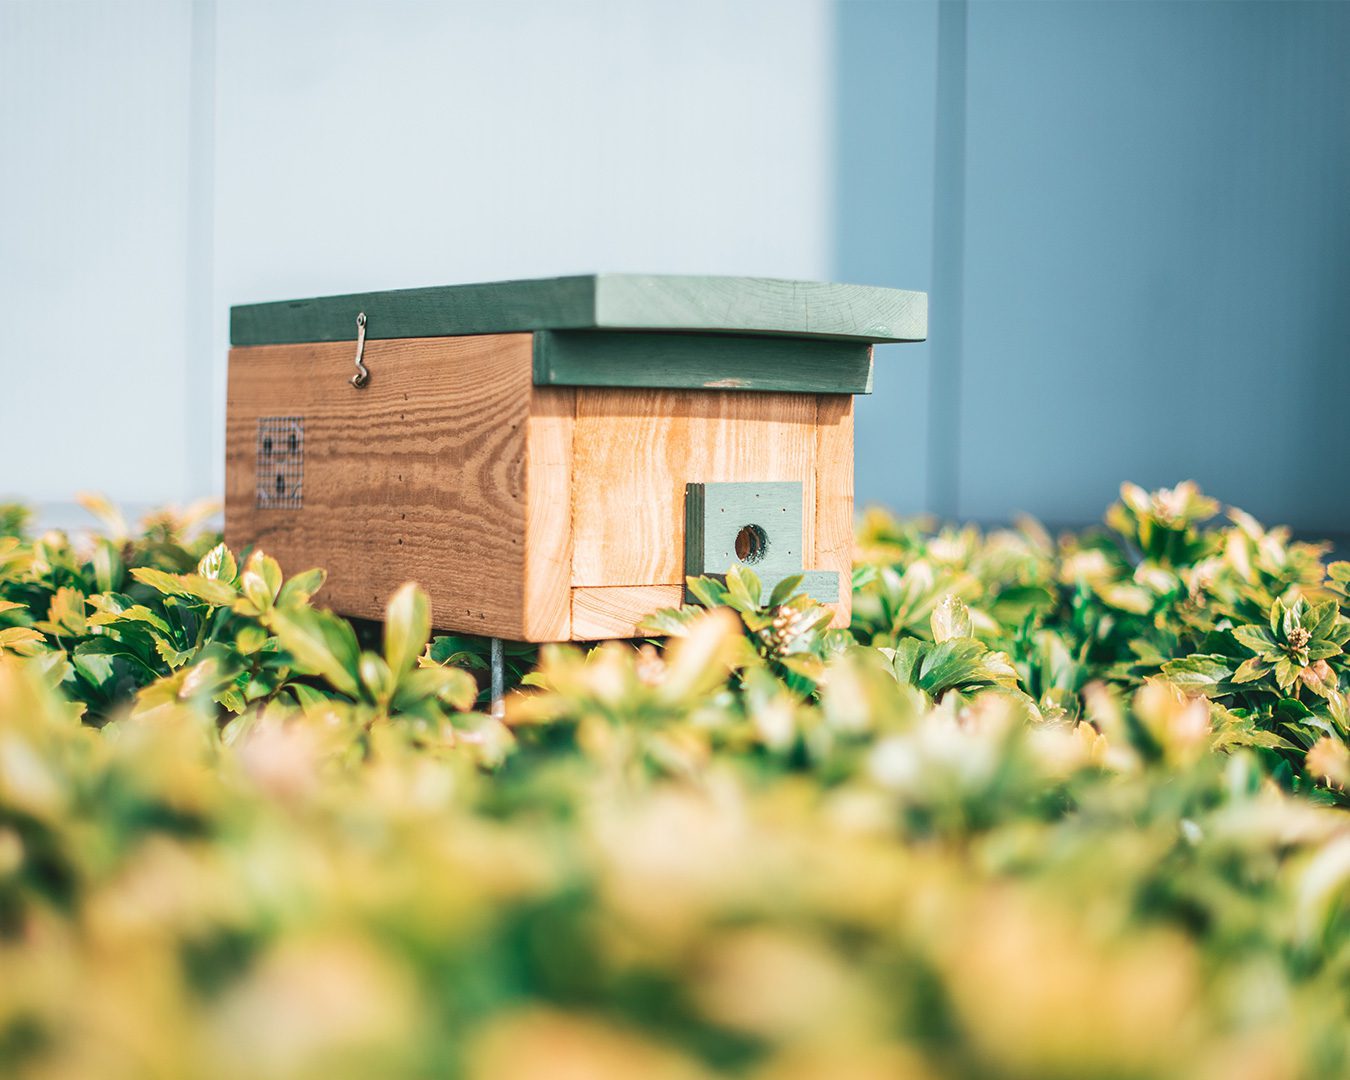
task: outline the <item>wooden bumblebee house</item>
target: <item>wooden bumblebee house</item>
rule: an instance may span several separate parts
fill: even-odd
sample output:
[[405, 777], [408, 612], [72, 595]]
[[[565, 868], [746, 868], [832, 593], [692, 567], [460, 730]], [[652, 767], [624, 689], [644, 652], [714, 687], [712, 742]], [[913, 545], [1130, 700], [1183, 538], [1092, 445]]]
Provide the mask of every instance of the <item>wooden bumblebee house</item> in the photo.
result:
[[435, 627], [520, 641], [588, 640], [634, 636], [645, 614], [682, 602], [685, 575], [724, 573], [737, 562], [752, 566], [766, 586], [799, 572], [810, 595], [835, 607], [837, 626], [849, 619], [853, 499], [853, 395], [871, 392], [873, 342], [920, 341], [926, 336], [926, 295], [889, 289], [757, 279], [597, 275], [558, 279], [417, 289], [242, 306], [232, 309], [228, 387], [226, 536], [232, 547], [256, 545], [278, 558], [287, 573], [318, 565], [330, 571], [322, 599], [343, 615], [378, 618], [398, 585], [414, 579], [429, 593]]

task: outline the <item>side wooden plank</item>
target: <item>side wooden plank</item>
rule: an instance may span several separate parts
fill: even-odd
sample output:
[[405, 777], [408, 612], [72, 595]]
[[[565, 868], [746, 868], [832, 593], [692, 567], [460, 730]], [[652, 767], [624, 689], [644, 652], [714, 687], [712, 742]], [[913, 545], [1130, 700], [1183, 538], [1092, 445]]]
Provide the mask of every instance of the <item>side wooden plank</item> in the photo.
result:
[[[416, 580], [431, 596], [433, 623], [439, 628], [524, 640], [560, 625], [557, 599], [544, 600], [540, 624], [527, 619], [525, 608], [527, 534], [551, 530], [556, 508], [530, 507], [525, 475], [530, 436], [550, 460], [560, 451], [547, 430], [549, 407], [540, 402], [541, 427], [533, 428], [530, 334], [368, 342], [364, 356], [373, 376], [360, 392], [348, 385], [353, 353], [349, 343], [267, 346], [231, 350], [228, 385], [226, 535], [231, 546], [258, 545], [278, 558], [287, 573], [322, 565], [331, 576], [317, 600], [346, 615], [379, 619], [389, 596], [403, 581]], [[260, 509], [255, 506], [256, 433], [259, 417], [300, 416], [305, 421], [303, 506], [297, 509]], [[565, 554], [553, 549], [548, 558], [565, 560]]]
[[850, 395], [820, 395], [817, 399], [816, 559], [811, 568], [837, 572], [839, 576], [839, 600], [831, 627], [847, 627], [851, 619], [851, 580], [853, 553], [854, 469], [854, 398]]
[[527, 494], [523, 640], [539, 642], [570, 640], [572, 612], [570, 580], [573, 554], [571, 495], [576, 394], [571, 388], [532, 387], [527, 433], [525, 482]]
[[634, 638], [639, 636], [638, 624], [648, 615], [663, 608], [680, 606], [683, 601], [683, 589], [679, 584], [646, 586], [576, 588], [572, 590], [571, 619], [572, 640], [585, 641]]

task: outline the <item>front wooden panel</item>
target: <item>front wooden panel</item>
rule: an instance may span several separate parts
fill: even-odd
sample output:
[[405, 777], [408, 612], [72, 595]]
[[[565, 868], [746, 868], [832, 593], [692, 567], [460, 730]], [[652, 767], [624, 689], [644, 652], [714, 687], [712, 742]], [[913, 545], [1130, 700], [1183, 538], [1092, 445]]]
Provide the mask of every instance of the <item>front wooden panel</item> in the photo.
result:
[[[669, 391], [585, 388], [577, 390], [577, 417], [574, 441], [574, 554], [572, 584], [579, 587], [679, 584], [684, 580], [684, 501], [687, 482], [730, 481], [801, 481], [806, 509], [814, 506], [816, 455], [816, 398], [812, 395], [726, 391]], [[814, 514], [807, 513], [803, 548], [808, 566], [815, 555]]]
[[573, 480], [573, 628], [575, 637], [632, 636], [638, 608], [666, 606], [684, 579], [684, 503], [686, 483], [716, 481], [801, 481], [804, 501], [804, 568], [838, 571], [842, 590], [835, 625], [847, 625], [851, 608], [853, 401], [851, 395], [581, 388], [577, 390]]
[[[235, 348], [230, 353], [227, 434], [226, 537], [235, 549], [254, 543], [279, 559], [287, 574], [316, 565], [329, 570], [329, 582], [318, 598], [342, 614], [380, 618], [389, 595], [404, 581], [416, 580], [430, 593], [435, 626], [520, 640], [556, 640], [570, 635], [568, 489], [573, 390], [533, 390], [530, 334], [368, 341], [364, 356], [372, 375], [368, 386], [358, 391], [346, 382], [353, 371], [353, 342]], [[260, 508], [256, 505], [258, 420], [270, 416], [304, 417], [304, 486], [300, 508]], [[539, 458], [538, 469], [527, 464], [531, 452]], [[527, 549], [538, 556], [527, 567]]]

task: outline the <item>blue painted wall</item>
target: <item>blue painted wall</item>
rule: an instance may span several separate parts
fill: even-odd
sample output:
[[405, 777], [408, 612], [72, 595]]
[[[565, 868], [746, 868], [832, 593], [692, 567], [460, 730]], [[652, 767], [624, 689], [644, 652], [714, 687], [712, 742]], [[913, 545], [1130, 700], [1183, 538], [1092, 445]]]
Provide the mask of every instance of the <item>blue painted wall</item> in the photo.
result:
[[[836, 68], [839, 89], [836, 100], [835, 195], [836, 279], [932, 292], [933, 259], [938, 6], [934, 3], [844, 3], [837, 5]], [[874, 396], [856, 399], [856, 481], [859, 497], [912, 511], [927, 506], [930, 344], [877, 347]]]
[[[878, 393], [859, 408], [858, 498], [993, 522], [1025, 509], [1055, 523], [1095, 520], [1124, 478], [1155, 486], [1191, 476], [1225, 501], [1315, 534], [1350, 532], [1350, 444], [1343, 419], [1350, 401], [1350, 5], [1308, 3], [1022, 3], [842, 3], [838, 7], [839, 148], [837, 277], [930, 288], [933, 320], [927, 355], [878, 361]], [[931, 384], [926, 410], [915, 401], [924, 383]]]

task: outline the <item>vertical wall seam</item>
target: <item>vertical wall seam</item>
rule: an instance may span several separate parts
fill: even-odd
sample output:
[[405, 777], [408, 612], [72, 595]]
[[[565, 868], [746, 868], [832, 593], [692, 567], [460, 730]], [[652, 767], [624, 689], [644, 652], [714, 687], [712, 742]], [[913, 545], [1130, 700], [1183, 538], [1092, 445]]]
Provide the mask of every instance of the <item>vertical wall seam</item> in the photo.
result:
[[184, 408], [186, 455], [184, 474], [185, 496], [195, 498], [211, 494], [214, 484], [215, 423], [210, 411], [217, 407], [213, 391], [214, 375], [214, 236], [215, 220], [216, 12], [214, 0], [191, 0], [189, 72], [187, 238], [185, 276], [185, 353]]
[[934, 179], [933, 257], [929, 337], [931, 362], [929, 406], [927, 504], [944, 519], [960, 516], [961, 376], [963, 357], [966, 169], [967, 55], [968, 6], [966, 0], [947, 0], [939, 4]]

